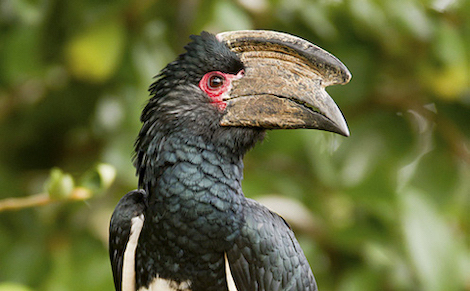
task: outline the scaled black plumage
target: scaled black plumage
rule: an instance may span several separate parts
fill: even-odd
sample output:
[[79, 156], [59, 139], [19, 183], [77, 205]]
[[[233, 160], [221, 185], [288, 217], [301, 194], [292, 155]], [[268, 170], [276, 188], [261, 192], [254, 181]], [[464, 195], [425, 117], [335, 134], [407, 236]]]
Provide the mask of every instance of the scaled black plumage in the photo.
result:
[[317, 290], [316, 284], [310, 267], [292, 231], [283, 219], [255, 201], [244, 197], [241, 188], [243, 167], [242, 158], [247, 151], [263, 138], [266, 129], [281, 128], [313, 128], [331, 131], [347, 136], [349, 133], [342, 114], [323, 88], [329, 85], [348, 82], [351, 76], [344, 65], [330, 54], [302, 39], [286, 34], [268, 31], [239, 31], [214, 35], [204, 32], [199, 36], [192, 36], [185, 53], [164, 68], [150, 88], [151, 97], [141, 116], [143, 125], [135, 145], [136, 155], [135, 164], [139, 178], [139, 190], [132, 191], [122, 198], [112, 216], [110, 227], [110, 254], [116, 291], [145, 290]]

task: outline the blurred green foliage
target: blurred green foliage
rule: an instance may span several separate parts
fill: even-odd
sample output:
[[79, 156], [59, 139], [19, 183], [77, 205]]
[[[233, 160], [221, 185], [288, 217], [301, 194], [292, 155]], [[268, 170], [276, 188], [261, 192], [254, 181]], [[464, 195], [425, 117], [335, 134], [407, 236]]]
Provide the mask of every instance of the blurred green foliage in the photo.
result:
[[[114, 290], [107, 252], [107, 228], [111, 212], [120, 197], [137, 186], [131, 159], [133, 142], [140, 127], [139, 114], [148, 96], [146, 89], [154, 76], [182, 50], [190, 34], [206, 30], [213, 32], [242, 29], [273, 29], [301, 36], [333, 53], [347, 65], [353, 75], [351, 84], [328, 89], [341, 108], [351, 128], [351, 137], [347, 139], [330, 134], [306, 130], [274, 131], [245, 158], [244, 194], [265, 202], [291, 222], [312, 266], [321, 290], [470, 290], [470, 1], [460, 0], [220, 0], [184, 0], [174, 1], [140, 0], [99, 1], [27, 0], [2, 0], [0, 8], [0, 199], [29, 196], [44, 192], [46, 181], [58, 180], [47, 189], [59, 189], [58, 196], [64, 195], [82, 177], [80, 184], [92, 193], [103, 193], [85, 201], [61, 201], [38, 207], [0, 213], [0, 283], [0, 290]], [[55, 166], [72, 175], [56, 170], [49, 174]]]

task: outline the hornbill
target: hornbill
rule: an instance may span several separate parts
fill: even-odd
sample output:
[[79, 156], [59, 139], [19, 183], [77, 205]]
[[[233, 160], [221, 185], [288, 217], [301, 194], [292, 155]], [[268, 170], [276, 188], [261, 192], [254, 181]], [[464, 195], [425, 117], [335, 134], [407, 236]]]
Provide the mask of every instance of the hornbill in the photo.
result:
[[192, 41], [185, 47], [186, 51], [163, 69], [149, 89], [151, 97], [143, 110], [141, 117], [142, 127], [135, 144], [135, 165], [139, 181], [139, 190], [131, 191], [120, 200], [112, 216], [110, 226], [109, 249], [116, 291], [152, 290], [318, 290], [309, 264], [288, 224], [278, 215], [243, 195], [241, 185], [244, 154], [262, 139], [267, 129], [283, 129], [306, 128], [325, 130], [348, 136], [349, 131], [342, 113], [325, 90], [326, 86], [346, 83], [352, 78], [346, 67], [332, 55], [304, 39], [280, 32], [254, 30], [227, 32], [215, 35], [205, 32], [191, 37]]

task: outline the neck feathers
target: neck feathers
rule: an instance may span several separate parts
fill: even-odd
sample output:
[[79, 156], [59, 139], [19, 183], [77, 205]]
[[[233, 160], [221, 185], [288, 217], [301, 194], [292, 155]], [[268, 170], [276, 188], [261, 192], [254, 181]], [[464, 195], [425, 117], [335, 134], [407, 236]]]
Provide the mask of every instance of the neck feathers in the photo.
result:
[[208, 155], [207, 162], [216, 164], [241, 166], [241, 160], [246, 152], [264, 137], [264, 130], [257, 128], [229, 127], [223, 127], [219, 125], [221, 113], [210, 103], [196, 107], [188, 102], [180, 101], [176, 106], [173, 98], [167, 99], [168, 95], [156, 100], [151, 99], [143, 112], [142, 119], [143, 125], [135, 145], [136, 154], [134, 163], [136, 167], [140, 186], [147, 190], [145, 186], [156, 185], [156, 181], [165, 169], [178, 163], [185, 162], [195, 163]]

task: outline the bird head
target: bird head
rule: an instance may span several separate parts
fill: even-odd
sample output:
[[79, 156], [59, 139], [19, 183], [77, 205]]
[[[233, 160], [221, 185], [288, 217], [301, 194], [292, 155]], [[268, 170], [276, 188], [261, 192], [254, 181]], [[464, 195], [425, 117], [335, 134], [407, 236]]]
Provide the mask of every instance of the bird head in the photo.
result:
[[143, 121], [154, 118], [155, 109], [167, 110], [167, 120], [189, 118], [193, 123], [198, 124], [204, 113], [212, 125], [254, 127], [269, 129], [282, 128], [311, 128], [329, 131], [348, 136], [349, 131], [342, 113], [333, 100], [326, 92], [325, 87], [336, 84], [346, 84], [352, 76], [345, 66], [331, 54], [303, 39], [284, 33], [270, 31], [255, 30], [251, 31], [238, 31], [221, 33], [215, 36], [203, 31], [200, 36], [191, 36], [192, 42], [185, 47], [187, 52], [179, 56], [177, 60], [167, 65], [158, 76], [157, 80], [149, 89], [153, 96], [142, 116]]
[[329, 131], [348, 136], [349, 131], [342, 113], [325, 89], [328, 85], [345, 84], [350, 80], [351, 75], [345, 66], [336, 58], [324, 50], [305, 40], [285, 33], [258, 30], [225, 32], [215, 35], [206, 32], [191, 36], [192, 42], [185, 46], [186, 51], [164, 68], [150, 87], [151, 98], [143, 111], [141, 118], [143, 125], [136, 144], [137, 156], [141, 152], [148, 156], [155, 147], [150, 145], [155, 140], [179, 131], [185, 131], [187, 135], [198, 135], [210, 140], [232, 145], [243, 153], [261, 139], [266, 129], [282, 129], [309, 128]]

